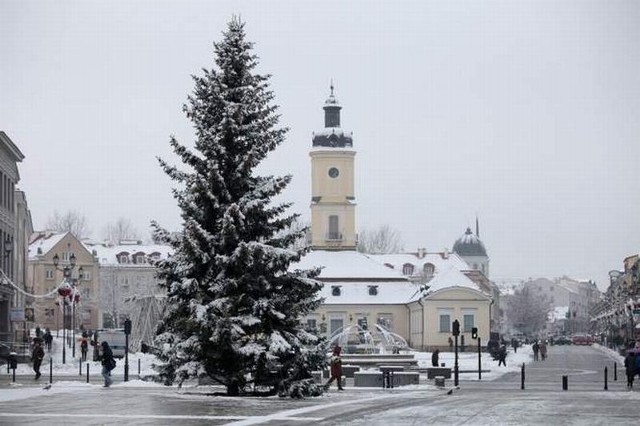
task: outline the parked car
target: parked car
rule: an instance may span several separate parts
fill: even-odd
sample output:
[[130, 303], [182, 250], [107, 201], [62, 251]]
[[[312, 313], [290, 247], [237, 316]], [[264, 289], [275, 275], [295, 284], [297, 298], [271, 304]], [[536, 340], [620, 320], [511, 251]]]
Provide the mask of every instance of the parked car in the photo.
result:
[[553, 339], [554, 345], [570, 345], [572, 344], [572, 340], [566, 336], [558, 336]]
[[577, 345], [592, 345], [594, 342], [593, 337], [588, 335], [574, 335], [572, 338], [572, 344]]

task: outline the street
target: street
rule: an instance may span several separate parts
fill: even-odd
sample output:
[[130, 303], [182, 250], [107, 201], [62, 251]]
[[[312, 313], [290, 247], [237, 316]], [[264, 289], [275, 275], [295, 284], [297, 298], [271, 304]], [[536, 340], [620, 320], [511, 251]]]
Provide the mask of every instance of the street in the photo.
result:
[[[337, 392], [334, 387], [326, 396], [301, 400], [270, 398], [233, 398], [208, 395], [211, 389], [206, 387], [175, 388], [137, 382], [122, 383], [122, 378], [117, 378], [115, 386], [107, 389], [100, 387], [96, 379], [89, 385], [80, 381], [54, 386], [49, 391], [43, 390], [33, 397], [0, 402], [0, 424], [79, 424], [86, 425], [231, 424], [236, 425], [269, 424], [376, 425], [447, 424], [581, 424], [631, 424], [637, 420], [640, 391], [628, 392], [624, 372], [618, 365], [618, 381], [613, 380], [613, 359], [599, 349], [586, 346], [550, 346], [548, 360], [527, 364], [525, 390], [520, 390], [520, 373], [509, 373], [494, 381], [461, 380], [460, 387], [447, 394], [453, 383], [448, 381], [446, 390], [422, 385], [412, 388], [376, 389], [348, 387], [345, 392]], [[604, 391], [604, 366], [609, 367], [609, 391]], [[568, 375], [568, 391], [562, 391], [562, 375]], [[13, 389], [16, 393], [32, 385], [26, 384]], [[2, 388], [6, 389], [6, 374], [2, 379]]]

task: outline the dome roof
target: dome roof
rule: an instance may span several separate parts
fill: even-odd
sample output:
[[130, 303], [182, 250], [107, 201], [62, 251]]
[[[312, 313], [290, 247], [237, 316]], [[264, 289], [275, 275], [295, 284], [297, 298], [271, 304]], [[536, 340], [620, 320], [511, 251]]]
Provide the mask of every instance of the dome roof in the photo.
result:
[[460, 237], [454, 244], [453, 248], [453, 252], [457, 253], [460, 257], [471, 256], [482, 256], [487, 257], [486, 249], [484, 245], [480, 239], [472, 232], [470, 228], [467, 228], [465, 234]]

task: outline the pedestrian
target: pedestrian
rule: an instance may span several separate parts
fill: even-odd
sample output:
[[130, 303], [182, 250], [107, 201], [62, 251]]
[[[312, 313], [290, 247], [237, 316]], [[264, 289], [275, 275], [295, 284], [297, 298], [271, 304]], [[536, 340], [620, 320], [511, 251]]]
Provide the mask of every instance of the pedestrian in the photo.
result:
[[634, 352], [629, 351], [625, 357], [624, 362], [625, 370], [627, 378], [627, 389], [633, 389], [633, 385], [634, 377], [636, 373], [636, 357]]
[[81, 352], [82, 361], [84, 362], [87, 360], [88, 342], [88, 336], [86, 332], [83, 332], [80, 346]]
[[40, 371], [40, 367], [42, 363], [45, 354], [41, 344], [41, 338], [35, 338], [33, 344], [34, 342], [31, 359], [33, 363], [33, 369], [36, 374], [35, 377], [36, 380], [40, 378], [41, 374]]
[[330, 378], [325, 385], [325, 389], [328, 390], [331, 384], [334, 380], [337, 380], [337, 386], [340, 391], [344, 390], [342, 386], [342, 370], [341, 347], [338, 345], [336, 345], [333, 350], [332, 355], [330, 359]]
[[448, 339], [448, 343], [450, 347], [450, 349], [453, 348], [453, 344], [454, 344], [453, 340], [450, 336]]
[[547, 349], [546, 342], [544, 341], [542, 341], [539, 346], [540, 356], [542, 361], [545, 361], [547, 357]]
[[101, 360], [102, 368], [102, 375], [105, 381], [104, 387], [109, 387], [113, 382], [110, 371], [115, 368], [116, 362], [113, 356], [113, 353], [107, 341], [103, 341], [101, 344], [102, 348], [102, 362]]
[[49, 328], [47, 328], [44, 335], [44, 341], [48, 352], [51, 352], [52, 342], [53, 338], [51, 332]]
[[539, 357], [539, 346], [538, 341], [535, 341], [532, 346], [532, 348], [534, 356], [534, 361], [538, 361]]
[[640, 353], [635, 353], [635, 371], [634, 375], [637, 374], [638, 374], [640, 378]]
[[438, 367], [439, 365], [439, 353], [440, 353], [439, 349], [435, 349], [433, 353], [432, 354], [432, 366], [434, 367]]
[[518, 340], [514, 338], [512, 340], [512, 346], [514, 350], [514, 353], [517, 353], [518, 344]]
[[506, 367], [506, 360], [507, 352], [506, 345], [502, 345], [499, 350], [498, 355], [498, 359], [499, 361], [498, 366], [503, 365]]

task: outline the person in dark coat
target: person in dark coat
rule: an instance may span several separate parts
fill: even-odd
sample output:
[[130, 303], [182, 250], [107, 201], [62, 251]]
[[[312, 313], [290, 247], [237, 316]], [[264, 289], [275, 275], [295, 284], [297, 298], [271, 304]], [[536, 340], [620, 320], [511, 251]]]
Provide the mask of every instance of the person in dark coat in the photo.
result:
[[439, 349], [435, 349], [433, 353], [432, 354], [432, 366], [434, 367], [438, 367], [439, 365]]
[[331, 384], [334, 380], [338, 380], [337, 381], [338, 390], [344, 390], [342, 386], [342, 360], [340, 355], [341, 353], [341, 348], [339, 345], [335, 345], [332, 355], [330, 359], [330, 378], [325, 385], [325, 389], [328, 390]]
[[507, 352], [506, 345], [502, 345], [499, 350], [498, 355], [498, 359], [499, 361], [498, 366], [503, 365], [506, 367], [506, 360]]
[[82, 337], [80, 346], [81, 352], [81, 358], [84, 363], [87, 359], [88, 345], [88, 335], [86, 331], [82, 333]]
[[534, 361], [538, 361], [539, 345], [537, 341], [536, 340], [532, 346], [533, 353], [534, 357]]
[[627, 388], [632, 389], [633, 385], [634, 377], [636, 373], [636, 355], [632, 352], [628, 352], [625, 358], [624, 362], [625, 370], [627, 378]]
[[43, 339], [47, 348], [47, 351], [51, 352], [53, 338], [49, 328], [46, 329]]
[[34, 344], [32, 352], [33, 369], [36, 374], [34, 379], [39, 379], [41, 375], [40, 368], [45, 354], [42, 346], [42, 342], [40, 338], [34, 339]]
[[110, 373], [113, 368], [115, 368], [115, 360], [113, 356], [113, 353], [107, 341], [103, 341], [101, 344], [102, 348], [102, 362], [101, 360], [102, 368], [102, 375], [105, 381], [104, 387], [109, 387], [113, 382]]

